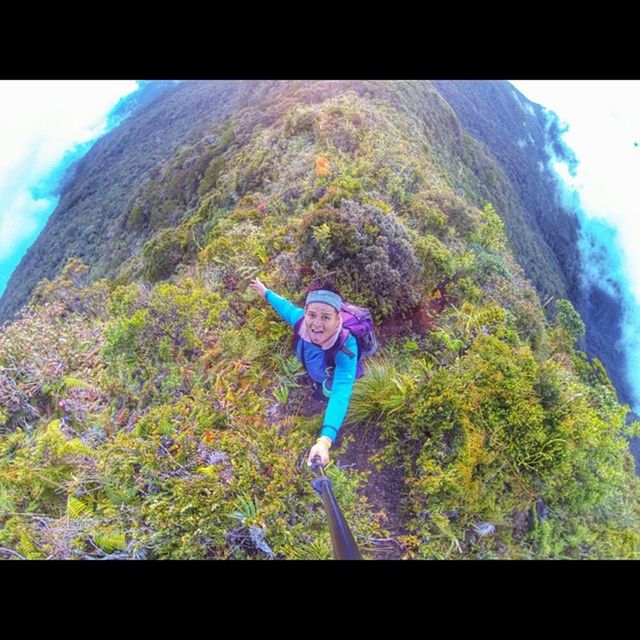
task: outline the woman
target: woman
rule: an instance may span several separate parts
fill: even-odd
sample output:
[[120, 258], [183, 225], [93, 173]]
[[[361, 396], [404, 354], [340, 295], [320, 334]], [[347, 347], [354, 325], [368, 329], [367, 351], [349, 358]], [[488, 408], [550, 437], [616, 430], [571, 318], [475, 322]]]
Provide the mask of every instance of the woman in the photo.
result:
[[310, 450], [307, 463], [310, 467], [313, 458], [319, 455], [322, 466], [329, 462], [329, 449], [335, 441], [347, 411], [357, 371], [358, 344], [355, 338], [349, 331], [343, 346], [349, 353], [341, 349], [335, 354], [335, 367], [329, 367], [326, 358], [327, 352], [341, 336], [342, 320], [340, 313], [342, 299], [339, 293], [328, 288], [312, 290], [307, 296], [304, 309], [293, 304], [266, 287], [257, 277], [249, 283], [251, 290], [265, 298], [285, 321], [294, 326], [299, 322], [296, 355], [303, 364], [309, 376], [313, 381], [314, 397], [328, 401], [322, 428], [316, 443]]

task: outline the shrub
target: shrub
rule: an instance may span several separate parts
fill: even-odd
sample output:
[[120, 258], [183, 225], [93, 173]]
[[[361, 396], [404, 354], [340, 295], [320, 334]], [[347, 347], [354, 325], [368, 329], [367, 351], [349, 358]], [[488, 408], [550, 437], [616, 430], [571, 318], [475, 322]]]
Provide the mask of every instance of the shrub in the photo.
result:
[[174, 362], [179, 355], [191, 357], [202, 348], [204, 339], [218, 321], [219, 314], [228, 306], [217, 293], [209, 293], [195, 286], [193, 281], [186, 280], [179, 285], [165, 283], [157, 285], [149, 292], [144, 286], [132, 285], [116, 289], [112, 295], [112, 305], [113, 317], [105, 333], [106, 347], [103, 353], [108, 362], [122, 360], [133, 365], [145, 366], [155, 362]]
[[225, 166], [225, 160], [219, 156], [213, 159], [208, 166], [201, 181], [200, 182], [198, 188], [198, 196], [201, 197], [213, 190], [217, 183], [218, 179], [222, 172]]
[[[90, 287], [79, 288], [83, 281], [71, 277], [80, 263], [73, 261], [57, 280], [40, 282], [37, 294], [21, 318], [0, 330], [0, 405], [5, 430], [12, 430], [17, 427], [31, 428], [39, 416], [60, 410], [57, 403], [67, 388], [79, 385], [72, 381], [86, 379], [88, 371], [97, 365], [99, 349], [102, 343], [102, 323], [96, 321], [94, 316], [106, 313], [107, 297], [102, 283], [96, 283]], [[92, 325], [83, 311], [93, 310]]]
[[329, 173], [330, 169], [330, 165], [329, 161], [326, 157], [322, 156], [317, 156], [315, 164], [315, 172], [318, 177], [326, 177]]
[[140, 231], [148, 223], [148, 219], [145, 215], [143, 208], [139, 205], [135, 205], [131, 210], [127, 218], [127, 227], [134, 231]]
[[585, 326], [579, 314], [575, 309], [569, 300], [564, 299], [560, 299], [555, 302], [556, 312], [556, 316], [555, 321], [557, 326], [565, 331], [573, 344], [582, 338], [585, 333]]
[[455, 256], [438, 238], [431, 234], [421, 235], [415, 235], [414, 242], [416, 253], [424, 269], [426, 282], [429, 288], [432, 288], [447, 278], [451, 278], [456, 273], [456, 261]]
[[[58, 277], [51, 281], [47, 279], [41, 280], [36, 287], [29, 302], [29, 308], [38, 309], [46, 316], [50, 316], [51, 310], [55, 309], [54, 313], [67, 314], [67, 313], [84, 314], [102, 319], [106, 318], [106, 307], [108, 284], [102, 280], [90, 284], [89, 273], [89, 266], [77, 258], [71, 256], [63, 267]], [[43, 309], [48, 306], [49, 312]]]
[[418, 225], [420, 229], [441, 236], [452, 228], [464, 235], [470, 234], [478, 227], [479, 219], [479, 213], [464, 200], [449, 190], [438, 188], [432, 188], [431, 190], [419, 192], [412, 197], [408, 204], [408, 212]]
[[306, 215], [301, 224], [298, 255], [301, 262], [319, 272], [336, 271], [335, 282], [349, 299], [369, 306], [378, 318], [393, 314], [403, 314], [416, 306], [421, 298], [423, 269], [411, 243], [407, 231], [397, 217], [371, 205], [361, 205], [351, 201], [343, 200], [340, 209], [315, 209]]
[[144, 245], [142, 252], [144, 278], [150, 282], [155, 282], [169, 278], [181, 262], [188, 245], [188, 238], [183, 230], [178, 230], [174, 228], [167, 228], [161, 230]]
[[471, 239], [477, 242], [485, 249], [492, 252], [504, 251], [507, 247], [507, 239], [504, 230], [504, 223], [490, 203], [487, 203], [481, 213], [480, 218], [481, 224]]

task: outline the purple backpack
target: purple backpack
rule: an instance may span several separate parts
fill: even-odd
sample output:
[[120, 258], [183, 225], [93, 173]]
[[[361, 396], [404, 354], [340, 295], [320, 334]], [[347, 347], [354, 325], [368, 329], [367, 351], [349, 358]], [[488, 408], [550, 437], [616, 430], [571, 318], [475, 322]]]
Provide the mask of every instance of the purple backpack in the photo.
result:
[[[374, 354], [378, 347], [374, 330], [374, 325], [371, 313], [368, 309], [343, 301], [340, 312], [343, 324], [339, 338], [331, 348], [327, 350], [325, 355], [327, 367], [335, 369], [335, 358], [338, 351], [342, 351], [352, 358], [356, 356], [344, 344], [348, 338], [349, 333], [353, 334], [358, 346], [356, 380], [364, 375], [364, 367], [360, 360]], [[304, 316], [294, 324], [294, 336], [293, 340], [294, 352], [296, 352], [299, 336], [299, 326], [304, 320]]]

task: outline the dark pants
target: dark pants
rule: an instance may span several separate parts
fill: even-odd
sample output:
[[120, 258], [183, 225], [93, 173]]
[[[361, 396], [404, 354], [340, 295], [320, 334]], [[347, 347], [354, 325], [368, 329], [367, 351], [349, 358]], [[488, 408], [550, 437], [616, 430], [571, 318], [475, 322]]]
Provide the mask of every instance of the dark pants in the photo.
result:
[[[316, 400], [328, 402], [329, 398], [324, 395], [322, 388], [322, 383], [312, 381], [311, 385], [313, 390], [313, 394], [312, 397]], [[330, 378], [325, 381], [325, 387], [330, 390], [332, 383], [332, 379]]]

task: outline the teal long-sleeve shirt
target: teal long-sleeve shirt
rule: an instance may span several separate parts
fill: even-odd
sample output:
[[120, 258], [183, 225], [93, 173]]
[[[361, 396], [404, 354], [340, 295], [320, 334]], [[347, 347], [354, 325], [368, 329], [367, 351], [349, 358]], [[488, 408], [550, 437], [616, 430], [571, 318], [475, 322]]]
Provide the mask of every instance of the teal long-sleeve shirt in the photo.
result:
[[[344, 346], [356, 355], [352, 358], [342, 351], [338, 351], [335, 360], [335, 367], [329, 399], [320, 435], [329, 437], [331, 441], [335, 442], [347, 412], [356, 376], [357, 366], [357, 343], [353, 335], [349, 334]], [[301, 362], [306, 365], [307, 372], [311, 378], [317, 382], [323, 382], [327, 377], [325, 366], [325, 351], [311, 342], [299, 338], [296, 355]], [[293, 326], [305, 313], [303, 308], [295, 306], [285, 298], [270, 290], [266, 290], [265, 298], [279, 315], [288, 323]], [[301, 355], [303, 343], [304, 343], [304, 362]]]

